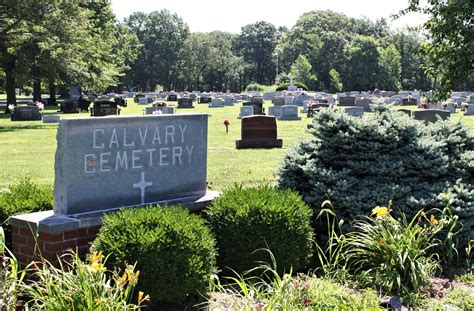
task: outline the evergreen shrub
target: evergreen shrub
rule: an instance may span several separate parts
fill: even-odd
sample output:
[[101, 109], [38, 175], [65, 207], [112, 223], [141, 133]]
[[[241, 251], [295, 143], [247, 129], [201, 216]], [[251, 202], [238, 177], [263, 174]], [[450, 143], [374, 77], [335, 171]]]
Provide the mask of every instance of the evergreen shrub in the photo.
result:
[[250, 91], [254, 91], [263, 92], [265, 90], [265, 86], [261, 85], [257, 83], [253, 83], [249, 84], [246, 88], [247, 93], [248, 92]]
[[17, 215], [53, 209], [53, 189], [49, 186], [40, 186], [35, 183], [29, 178], [24, 178], [13, 184], [7, 189], [0, 189], [0, 223], [4, 228], [6, 239], [6, 246], [10, 248], [11, 232], [8, 222], [11, 217]]
[[466, 246], [469, 239], [473, 239], [474, 225], [474, 135], [459, 122], [441, 121], [428, 125], [395, 111], [387, 111], [358, 118], [339, 112], [327, 111], [315, 115], [311, 131], [312, 138], [301, 142], [287, 152], [279, 172], [279, 187], [294, 189], [302, 195], [304, 200], [317, 211], [325, 200], [329, 199], [338, 215], [349, 221], [364, 215], [370, 215], [372, 207], [386, 205], [390, 200], [396, 216], [402, 212], [410, 219], [421, 209], [443, 208], [449, 205], [464, 227], [461, 234], [462, 246]]
[[93, 251], [100, 251], [110, 256], [107, 261], [108, 265], [118, 268], [123, 269], [128, 265], [136, 264], [136, 269], [140, 271], [140, 277], [137, 288], [150, 295], [151, 300], [150, 304], [155, 306], [159, 303], [183, 304], [197, 302], [207, 293], [211, 275], [216, 272], [216, 256], [215, 241], [204, 220], [182, 208], [164, 206], [146, 208], [124, 209], [116, 213], [108, 214], [103, 218], [103, 225], [92, 247]]
[[276, 270], [280, 273], [289, 272], [292, 267], [294, 271], [302, 270], [309, 262], [312, 252], [312, 242], [313, 234], [310, 221], [312, 212], [310, 207], [304, 202], [297, 193], [287, 190], [280, 190], [267, 186], [247, 189], [237, 186], [228, 190], [211, 205], [207, 212], [209, 225], [216, 238], [219, 252], [218, 259], [218, 266], [227, 275], [233, 275], [231, 269], [238, 273], [243, 273], [255, 267], [260, 262], [270, 262], [269, 252], [261, 250], [266, 248], [272, 252], [276, 260]]

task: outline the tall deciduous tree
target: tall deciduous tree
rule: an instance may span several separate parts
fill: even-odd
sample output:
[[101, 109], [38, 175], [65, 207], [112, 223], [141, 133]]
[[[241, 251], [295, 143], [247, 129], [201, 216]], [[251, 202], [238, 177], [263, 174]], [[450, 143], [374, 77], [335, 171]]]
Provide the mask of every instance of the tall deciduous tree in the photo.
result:
[[380, 61], [379, 59], [381, 73], [380, 76], [379, 87], [383, 89], [388, 90], [399, 91], [400, 89], [401, 65], [400, 61], [401, 57], [394, 45], [390, 45], [384, 49], [380, 49]]
[[305, 84], [311, 90], [315, 90], [316, 86], [317, 78], [313, 71], [312, 66], [308, 60], [305, 55], [300, 55], [297, 59], [292, 65], [290, 75], [297, 81]]
[[140, 54], [135, 62], [132, 66], [129, 79], [131, 84], [143, 89], [153, 90], [157, 84], [163, 85], [166, 89], [171, 89], [173, 84], [177, 83], [179, 79], [178, 73], [179, 55], [184, 43], [189, 35], [189, 29], [186, 23], [177, 14], [173, 14], [166, 10], [154, 11], [148, 14], [140, 13], [133, 13], [126, 21], [130, 31], [136, 34], [143, 46]]
[[426, 72], [433, 76], [437, 76], [441, 78], [437, 85], [436, 99], [440, 100], [445, 99], [456, 84], [466, 79], [474, 74], [474, 66], [472, 65], [474, 60], [474, 30], [472, 26], [472, 12], [473, 5], [472, 0], [427, 1], [422, 4], [416, 0], [411, 0], [409, 7], [401, 13], [411, 12], [422, 12], [429, 15], [429, 18], [423, 26], [429, 35], [428, 47], [424, 50], [431, 60], [433, 64]]
[[236, 49], [243, 59], [246, 64], [246, 68], [245, 71], [247, 82], [255, 81], [255, 82], [263, 84], [269, 84], [273, 83], [275, 76], [275, 66], [273, 58], [273, 54], [276, 46], [276, 42], [277, 30], [273, 24], [262, 21], [254, 24], [250, 24], [243, 27], [236, 43]]
[[379, 58], [380, 56], [376, 40], [372, 37], [362, 36], [358, 36], [348, 45], [346, 50], [348, 61], [348, 66], [344, 84], [347, 90], [367, 90], [379, 87], [379, 81], [381, 70], [380, 71]]

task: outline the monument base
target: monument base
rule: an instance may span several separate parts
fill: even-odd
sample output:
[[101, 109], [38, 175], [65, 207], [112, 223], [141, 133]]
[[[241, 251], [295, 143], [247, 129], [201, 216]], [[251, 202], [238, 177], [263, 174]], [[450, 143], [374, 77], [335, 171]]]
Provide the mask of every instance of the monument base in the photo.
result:
[[263, 148], [282, 148], [283, 143], [282, 139], [250, 139], [246, 140], [236, 140], [236, 148], [239, 149]]
[[[65, 253], [69, 250], [75, 250], [83, 260], [88, 252], [91, 244], [96, 237], [102, 224], [102, 219], [105, 213], [117, 211], [120, 209], [114, 209], [99, 212], [74, 215], [55, 215], [52, 210], [14, 216], [10, 220], [12, 236], [12, 251], [22, 268], [34, 261], [41, 261], [42, 258], [56, 264], [59, 256]], [[215, 191], [207, 191], [204, 196], [185, 198], [165, 202], [170, 205], [180, 205], [188, 209], [193, 212], [199, 212], [212, 203], [212, 201], [221, 194]]]

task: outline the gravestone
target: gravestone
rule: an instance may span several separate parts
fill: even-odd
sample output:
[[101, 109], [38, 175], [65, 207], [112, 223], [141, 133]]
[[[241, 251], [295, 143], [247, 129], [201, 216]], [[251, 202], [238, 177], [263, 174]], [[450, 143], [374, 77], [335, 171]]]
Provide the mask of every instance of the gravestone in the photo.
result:
[[448, 102], [446, 105], [446, 106], [445, 110], [451, 113], [456, 113], [456, 107], [455, 107], [453, 102]]
[[60, 111], [65, 114], [74, 113], [79, 113], [81, 110], [77, 101], [69, 100], [65, 100], [61, 103], [60, 104]]
[[145, 108], [145, 114], [148, 115], [156, 114], [156, 111], [162, 111], [160, 112], [164, 115], [168, 115], [176, 113], [175, 112], [175, 108], [170, 106], [161, 106], [153, 105], [155, 106]]
[[178, 101], [178, 95], [176, 94], [169, 94], [167, 97], [167, 101]]
[[241, 133], [241, 140], [236, 140], [236, 148], [239, 149], [262, 148], [282, 148], [282, 139], [277, 139], [277, 126], [275, 117], [265, 116], [250, 116], [242, 118]]
[[251, 106], [253, 107], [253, 111], [254, 115], [263, 115], [265, 114], [263, 106], [263, 103], [251, 102], [245, 102], [244, 101], [243, 106]]
[[275, 92], [266, 92], [268, 93], [264, 93], [262, 97], [263, 97], [263, 100], [273, 100], [271, 99], [275, 96]]
[[59, 123], [60, 119], [60, 116], [56, 115], [44, 115], [43, 118], [43, 123], [48, 124], [50, 124]]
[[234, 106], [234, 99], [232, 97], [228, 96], [224, 96], [220, 98], [225, 102], [222, 103], [226, 106]]
[[412, 98], [408, 97], [409, 98], [402, 98], [402, 104], [403, 106], [408, 105], [416, 105], [418, 104], [418, 100], [416, 98]]
[[405, 114], [411, 117], [412, 113], [413, 112], [409, 109], [405, 109], [401, 108], [397, 110], [397, 111]]
[[226, 105], [224, 105], [224, 100], [220, 98], [212, 98], [211, 103], [207, 106], [210, 108], [222, 108]]
[[273, 116], [277, 118], [277, 119], [281, 116], [282, 106], [270, 106], [268, 110], [268, 114], [269, 116]]
[[338, 106], [355, 106], [355, 102], [356, 98], [355, 96], [340, 96], [338, 100]]
[[364, 113], [364, 109], [361, 107], [348, 107], [344, 109], [345, 113], [346, 113], [351, 116], [358, 117], [362, 117]]
[[301, 120], [301, 117], [298, 116], [298, 106], [292, 105], [286, 105], [281, 107], [281, 114], [278, 120], [286, 121], [290, 121]]
[[178, 101], [178, 108], [186, 108], [184, 109], [196, 108], [193, 105], [193, 100], [189, 98], [180, 98]]
[[80, 87], [78, 86], [71, 86], [70, 88], [69, 99], [72, 100], [79, 100], [82, 94], [82, 91]]
[[314, 97], [306, 94], [301, 94], [297, 96], [293, 99], [293, 105], [302, 106], [303, 106], [304, 102], [310, 100], [314, 100]]
[[464, 115], [474, 115], [474, 104], [467, 104], [466, 109], [464, 113]]
[[238, 118], [240, 118], [250, 116], [254, 114], [253, 111], [253, 106], [243, 106], [241, 107], [240, 108], [240, 113]]
[[384, 100], [385, 105], [386, 104], [400, 105], [401, 103], [401, 98], [397, 97], [391, 97]]
[[212, 97], [210, 96], [205, 95], [201, 95], [199, 99], [199, 103], [211, 103], [212, 99]]
[[140, 101], [140, 98], [145, 97], [146, 97], [146, 95], [141, 93], [136, 93], [138, 94], [135, 94], [134, 98], [134, 102], [137, 103], [141, 102]]
[[150, 102], [148, 102], [148, 97], [144, 96], [143, 97], [139, 97], [138, 100], [138, 104], [141, 105], [146, 105]]
[[442, 110], [438, 110], [427, 109], [423, 110], [412, 111], [412, 115], [416, 120], [425, 121], [426, 123], [430, 122], [435, 123], [433, 122], [439, 121], [438, 120], [437, 116], [441, 117], [442, 120], [446, 120], [450, 117], [450, 113], [446, 111]]
[[204, 195], [206, 191], [207, 133], [207, 115], [201, 114], [177, 115], [130, 117], [112, 117], [98, 120], [85, 118], [61, 120], [57, 136], [58, 144], [56, 155], [55, 171], [54, 208], [55, 215], [71, 215], [179, 199]]
[[244, 101], [248, 101], [250, 100], [250, 96], [246, 94], [241, 94], [240, 97], [241, 95], [241, 100]]
[[93, 103], [93, 107], [91, 111], [91, 116], [97, 117], [98, 116], [105, 116], [116, 115], [120, 114], [120, 110], [118, 108], [117, 103], [113, 101], [108, 98], [102, 98], [97, 100]]
[[294, 97], [292, 96], [284, 96], [285, 104], [286, 105], [292, 105], [294, 100]]
[[11, 121], [37, 121], [42, 119], [42, 115], [39, 109], [36, 105], [32, 106], [16, 106], [11, 114]]
[[254, 103], [259, 104], [263, 104], [263, 97], [261, 96], [252, 96], [251, 98], [251, 102]]
[[357, 98], [355, 101], [355, 105], [358, 107], [362, 107], [365, 112], [371, 112], [372, 110], [370, 107], [370, 106], [372, 103], [372, 99], [368, 98]]
[[285, 99], [283, 97], [279, 97], [275, 96], [272, 100], [272, 104], [275, 106], [281, 106], [285, 105]]

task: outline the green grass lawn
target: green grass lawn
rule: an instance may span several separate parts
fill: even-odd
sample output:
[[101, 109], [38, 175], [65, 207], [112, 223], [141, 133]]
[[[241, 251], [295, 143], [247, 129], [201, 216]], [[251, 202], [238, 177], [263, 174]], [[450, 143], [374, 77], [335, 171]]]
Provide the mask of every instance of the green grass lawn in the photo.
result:
[[[195, 104], [196, 109], [177, 109], [177, 114], [184, 113], [202, 112], [209, 114], [208, 153], [208, 187], [214, 190], [223, 190], [235, 183], [241, 183], [246, 185], [272, 182], [276, 181], [276, 173], [287, 148], [295, 144], [302, 138], [310, 136], [306, 130], [306, 125], [312, 122], [302, 114], [302, 121], [278, 121], [278, 136], [283, 139], [283, 149], [263, 149], [239, 150], [235, 149], [235, 140], [240, 138], [240, 120], [237, 118], [241, 104], [237, 104], [233, 107], [217, 108], [208, 108], [206, 104]], [[0, 153], [3, 167], [0, 173], [0, 187], [5, 187], [23, 177], [31, 177], [36, 183], [52, 185], [54, 180], [54, 158], [56, 147], [56, 140], [57, 124], [44, 124], [40, 121], [22, 122], [11, 122], [8, 115], [1, 113], [0, 118]], [[139, 106], [129, 100], [128, 107], [122, 109], [121, 115], [141, 115], [145, 106]], [[474, 128], [474, 116], [465, 117], [459, 111], [456, 115], [452, 115], [451, 120], [460, 120], [469, 127]], [[57, 107], [46, 107], [45, 114], [53, 114], [57, 112]], [[89, 115], [85, 113], [80, 115], [76, 114], [61, 115], [62, 118], [71, 118]], [[225, 133], [224, 119], [228, 119], [230, 123], [229, 134]], [[265, 106], [267, 110], [271, 103], [267, 102]]]

